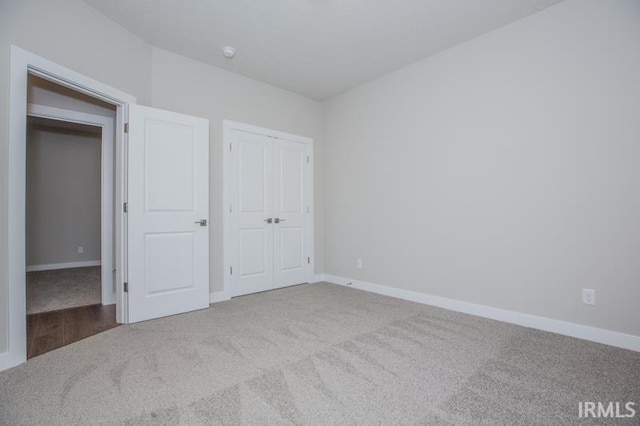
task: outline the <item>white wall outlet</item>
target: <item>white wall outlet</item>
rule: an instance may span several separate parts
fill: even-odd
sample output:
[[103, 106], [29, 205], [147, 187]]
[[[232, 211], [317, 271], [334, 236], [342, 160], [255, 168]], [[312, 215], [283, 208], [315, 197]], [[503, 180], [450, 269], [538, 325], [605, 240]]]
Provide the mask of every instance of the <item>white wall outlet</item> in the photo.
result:
[[582, 289], [582, 302], [585, 304], [591, 305], [595, 305], [595, 290], [593, 289]]
[[357, 269], [362, 269], [363, 267], [363, 261], [361, 257], [358, 257], [356, 261], [356, 265]]
[[84, 251], [84, 247], [82, 246], [78, 246], [77, 250], [79, 254], [80, 253], [83, 253]]

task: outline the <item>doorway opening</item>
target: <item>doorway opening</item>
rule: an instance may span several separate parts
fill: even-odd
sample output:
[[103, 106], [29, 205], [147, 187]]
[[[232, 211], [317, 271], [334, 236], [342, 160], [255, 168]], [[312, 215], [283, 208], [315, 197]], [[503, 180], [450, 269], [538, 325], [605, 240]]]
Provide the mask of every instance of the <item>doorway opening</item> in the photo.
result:
[[116, 326], [115, 296], [113, 259], [114, 255], [114, 130], [116, 107], [30, 74], [28, 78], [28, 103], [26, 141], [26, 200], [25, 215], [27, 346], [27, 359]]

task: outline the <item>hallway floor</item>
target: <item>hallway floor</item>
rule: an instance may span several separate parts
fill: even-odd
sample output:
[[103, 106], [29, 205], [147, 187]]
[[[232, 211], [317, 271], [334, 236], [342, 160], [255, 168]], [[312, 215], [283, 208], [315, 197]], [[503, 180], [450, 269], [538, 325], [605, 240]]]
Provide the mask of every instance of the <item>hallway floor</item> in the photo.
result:
[[27, 359], [31, 358], [118, 326], [116, 319], [115, 305], [109, 305], [93, 304], [95, 305], [84, 306], [42, 313], [27, 315]]

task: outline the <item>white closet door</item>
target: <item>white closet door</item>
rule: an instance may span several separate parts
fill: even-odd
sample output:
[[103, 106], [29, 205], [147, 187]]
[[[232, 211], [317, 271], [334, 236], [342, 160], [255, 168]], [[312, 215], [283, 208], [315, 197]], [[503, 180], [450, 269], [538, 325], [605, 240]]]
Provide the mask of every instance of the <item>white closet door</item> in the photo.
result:
[[208, 120], [131, 104], [129, 110], [128, 167], [128, 304], [129, 322], [136, 322], [209, 307], [209, 241], [208, 212], [209, 197], [208, 178], [208, 157], [209, 131]]
[[308, 282], [312, 275], [311, 255], [313, 227], [311, 209], [312, 188], [310, 158], [311, 140], [298, 141], [261, 133], [259, 128], [251, 127], [251, 130], [231, 129], [229, 133], [229, 150], [227, 160], [229, 175], [228, 189], [230, 226], [228, 248], [231, 257], [229, 267], [231, 296], [243, 295]]
[[242, 131], [233, 131], [231, 138], [230, 166], [231, 186], [230, 200], [231, 252], [235, 256], [230, 265], [232, 282], [231, 296], [235, 296], [273, 289], [273, 237], [274, 229], [272, 221], [273, 186], [272, 181], [272, 140], [266, 136]]
[[280, 139], [273, 141], [274, 171], [274, 207], [273, 214], [275, 218], [274, 229], [274, 254], [275, 258], [274, 273], [274, 287], [281, 287], [308, 282], [311, 276], [310, 249], [311, 240], [310, 187], [309, 145], [301, 143]]

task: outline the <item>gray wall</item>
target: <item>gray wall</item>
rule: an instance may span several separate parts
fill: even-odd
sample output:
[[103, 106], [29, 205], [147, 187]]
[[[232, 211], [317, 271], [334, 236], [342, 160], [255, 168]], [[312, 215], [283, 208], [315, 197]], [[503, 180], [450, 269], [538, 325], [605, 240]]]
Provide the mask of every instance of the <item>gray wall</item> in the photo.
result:
[[[100, 128], [92, 128], [88, 126], [70, 128], [52, 126], [51, 120], [39, 119], [30, 119], [27, 134], [27, 148], [26, 251], [27, 266], [100, 260], [101, 254], [101, 133]], [[83, 253], [78, 253], [78, 246], [83, 246]]]
[[[325, 272], [339, 276], [631, 334], [640, 335], [638, 303], [640, 299], [640, 97], [640, 1], [570, 0], [364, 85], [326, 103], [325, 131]], [[597, 290], [597, 306], [581, 304], [581, 287]], [[364, 269], [356, 269], [356, 256], [363, 256]]]

